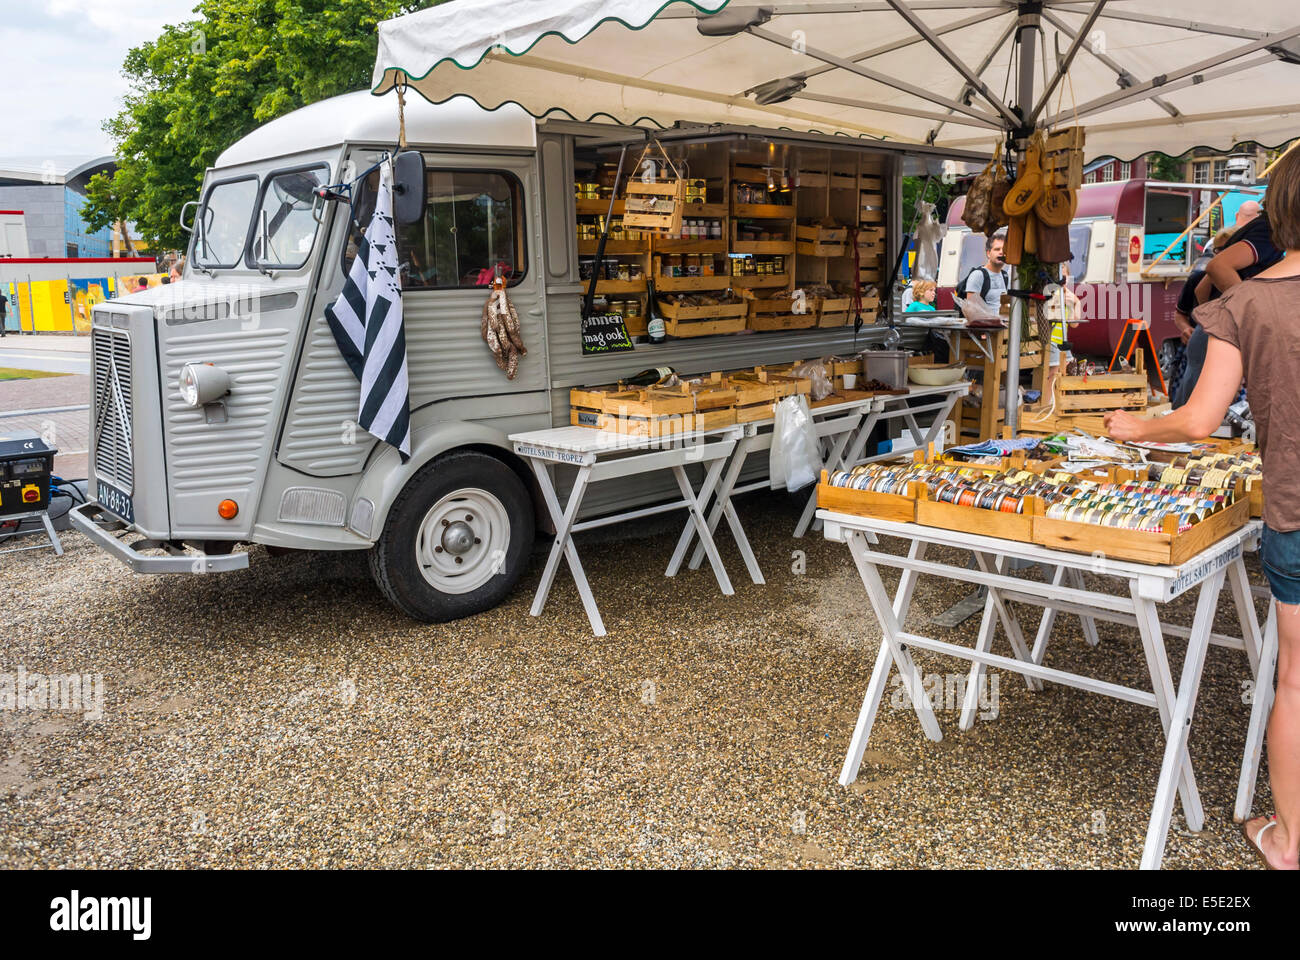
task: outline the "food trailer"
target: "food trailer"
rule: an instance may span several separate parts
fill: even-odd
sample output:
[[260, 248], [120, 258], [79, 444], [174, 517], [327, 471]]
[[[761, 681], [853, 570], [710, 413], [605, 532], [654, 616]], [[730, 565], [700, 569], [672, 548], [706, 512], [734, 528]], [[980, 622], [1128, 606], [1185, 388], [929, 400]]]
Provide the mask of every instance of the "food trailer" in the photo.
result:
[[[1215, 195], [1234, 192], [1262, 193], [1262, 189], [1226, 184], [1190, 184], [1144, 179], [1085, 184], [1079, 189], [1078, 208], [1069, 228], [1072, 259], [1068, 266], [1069, 286], [1091, 314], [1071, 325], [1068, 337], [1077, 354], [1110, 359], [1129, 319], [1146, 315], [1157, 350], [1180, 341], [1173, 319], [1179, 292], [1210, 239], [1206, 227], [1186, 233]], [[955, 286], [976, 266], [984, 262], [984, 238], [964, 225], [965, 197], [957, 197], [949, 208], [940, 255], [938, 280], [940, 306], [951, 306]]]
[[[624, 150], [628, 170], [647, 143], [647, 127], [535, 118], [513, 105], [489, 111], [462, 97], [437, 105], [409, 97], [400, 124], [410, 149], [423, 155], [426, 196], [424, 215], [399, 233], [411, 415], [410, 460], [356, 427], [359, 387], [328, 328], [324, 309], [339, 296], [355, 245], [347, 204], [325, 202], [318, 191], [365, 171], [399, 140], [399, 119], [392, 100], [361, 92], [322, 101], [269, 123], [228, 148], [205, 177], [182, 282], [97, 305], [93, 312], [92, 503], [73, 512], [77, 527], [140, 573], [216, 572], [248, 565], [237, 542], [293, 549], [369, 551], [377, 582], [403, 610], [426, 619], [448, 619], [492, 607], [511, 590], [528, 558], [537, 525], [548, 526], [534, 478], [507, 441], [511, 433], [571, 422], [570, 389], [614, 382], [656, 365], [687, 374], [855, 353], [883, 337], [884, 309], [871, 303], [900, 237], [900, 178], [940, 172], [945, 161], [978, 165], [981, 156], [929, 147], [746, 126], [684, 125], [656, 132], [658, 142], [691, 184], [681, 236], [650, 239], [617, 223], [622, 201], [609, 179]], [[597, 293], [637, 342], [634, 351], [585, 355], [580, 313], [595, 252], [612, 208]], [[528, 351], [511, 380], [498, 368], [479, 330], [488, 284], [502, 275]], [[672, 498], [673, 484], [632, 479], [591, 492], [584, 516]], [[791, 309], [791, 292], [817, 284], [846, 292], [835, 311]], [[647, 343], [650, 279], [670, 334], [664, 343]], [[818, 229], [845, 223], [861, 235], [859, 250], [819, 242]], [[846, 297], [864, 294], [867, 325], [856, 331]], [[696, 301], [725, 298], [729, 289], [740, 306], [711, 312]], [[761, 455], [750, 459], [750, 474], [766, 469]]]

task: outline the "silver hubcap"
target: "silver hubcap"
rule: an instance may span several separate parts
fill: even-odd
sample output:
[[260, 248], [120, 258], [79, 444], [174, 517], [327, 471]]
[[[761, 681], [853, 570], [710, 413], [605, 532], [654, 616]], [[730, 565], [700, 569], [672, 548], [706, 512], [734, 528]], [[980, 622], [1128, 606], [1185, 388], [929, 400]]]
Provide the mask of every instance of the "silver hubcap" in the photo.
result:
[[426, 581], [441, 592], [455, 594], [467, 593], [479, 588], [493, 576], [504, 572], [505, 555], [510, 541], [510, 524], [506, 509], [496, 497], [482, 489], [468, 488], [449, 493], [432, 506], [420, 523], [416, 543], [417, 562]]

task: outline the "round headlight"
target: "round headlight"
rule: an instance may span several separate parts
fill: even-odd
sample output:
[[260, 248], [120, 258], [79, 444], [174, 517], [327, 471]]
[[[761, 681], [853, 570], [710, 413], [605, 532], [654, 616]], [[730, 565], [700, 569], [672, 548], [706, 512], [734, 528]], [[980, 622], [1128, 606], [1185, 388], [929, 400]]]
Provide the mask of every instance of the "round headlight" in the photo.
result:
[[183, 402], [189, 407], [199, 407], [219, 399], [229, 393], [230, 387], [229, 375], [225, 371], [211, 363], [189, 362], [182, 367], [179, 378], [179, 388]]

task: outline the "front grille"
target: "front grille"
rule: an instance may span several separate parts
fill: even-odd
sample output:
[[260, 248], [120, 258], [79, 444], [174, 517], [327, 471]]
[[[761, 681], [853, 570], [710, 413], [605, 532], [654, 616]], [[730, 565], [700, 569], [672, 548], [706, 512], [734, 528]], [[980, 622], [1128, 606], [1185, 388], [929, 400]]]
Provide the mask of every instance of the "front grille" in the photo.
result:
[[132, 412], [132, 374], [130, 340], [127, 331], [96, 326], [92, 331], [92, 360], [94, 372], [94, 395], [93, 424], [96, 474], [129, 494], [133, 489]]

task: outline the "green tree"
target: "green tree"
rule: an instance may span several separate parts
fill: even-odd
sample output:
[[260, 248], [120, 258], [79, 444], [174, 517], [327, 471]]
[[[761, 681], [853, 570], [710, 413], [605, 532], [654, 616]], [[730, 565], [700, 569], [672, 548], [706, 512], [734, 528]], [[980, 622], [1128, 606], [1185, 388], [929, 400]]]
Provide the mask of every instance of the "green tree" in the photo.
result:
[[1181, 157], [1177, 158], [1158, 152], [1148, 153], [1148, 174], [1151, 179], [1174, 182], [1181, 182], [1184, 178], [1185, 159]]
[[204, 172], [225, 148], [263, 123], [317, 100], [369, 86], [376, 49], [378, 21], [434, 4], [436, 0], [199, 0], [192, 21], [166, 27], [160, 36], [129, 51], [122, 69], [130, 84], [122, 111], [104, 123], [120, 165], [111, 177], [100, 174], [91, 179], [83, 215], [94, 230], [121, 221], [133, 221], [152, 250], [184, 248], [188, 239], [177, 221], [183, 203], [197, 198]]

